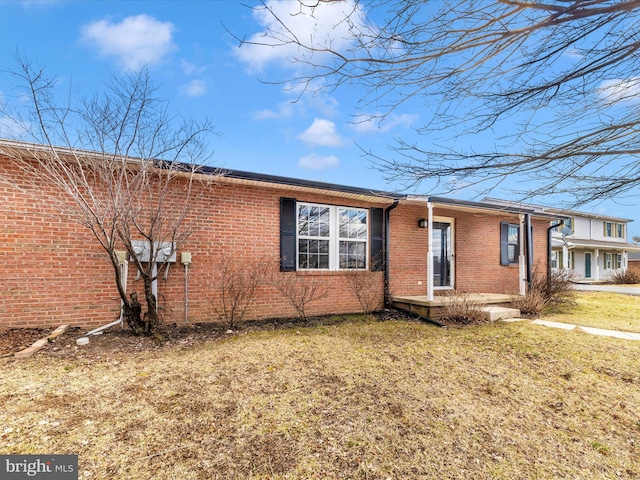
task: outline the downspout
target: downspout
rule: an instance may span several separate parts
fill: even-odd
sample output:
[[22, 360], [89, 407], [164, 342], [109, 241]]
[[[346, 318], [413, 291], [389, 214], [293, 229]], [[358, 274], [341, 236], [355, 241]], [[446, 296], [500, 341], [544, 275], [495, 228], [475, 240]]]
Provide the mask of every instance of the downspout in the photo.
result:
[[429, 302], [433, 302], [434, 298], [433, 277], [434, 277], [433, 272], [433, 204], [429, 201], [427, 202], [428, 212], [428, 244], [427, 267], [428, 272], [427, 285], [427, 298]]
[[385, 232], [384, 255], [385, 259], [384, 274], [384, 292], [385, 306], [390, 307], [390, 268], [390, 230], [389, 226], [390, 222], [390, 212], [398, 206], [399, 200], [396, 199], [390, 206], [385, 209], [385, 220], [384, 224]]
[[[551, 225], [547, 230], [547, 285], [551, 285], [552, 274], [552, 270], [551, 266], [552, 262], [552, 230], [560, 226], [564, 225], [564, 221], [559, 221], [561, 222]], [[563, 256], [563, 262], [565, 262], [564, 255]], [[561, 267], [564, 268], [564, 265]], [[564, 247], [563, 252], [564, 254]]]
[[526, 252], [526, 276], [528, 287], [528, 291], [531, 290], [533, 266], [533, 248], [531, 222], [531, 218], [530, 214], [525, 214], [525, 226], [526, 230], [525, 234], [527, 251]]

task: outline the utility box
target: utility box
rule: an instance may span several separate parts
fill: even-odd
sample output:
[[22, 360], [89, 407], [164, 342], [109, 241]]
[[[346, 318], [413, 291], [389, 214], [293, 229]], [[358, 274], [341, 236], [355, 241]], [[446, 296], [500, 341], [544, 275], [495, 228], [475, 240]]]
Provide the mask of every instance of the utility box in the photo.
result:
[[[175, 243], [169, 242], [154, 242], [154, 258], [152, 261], [156, 263], [169, 263], [176, 262], [176, 250]], [[140, 262], [147, 263], [150, 261], [150, 246], [149, 242], [142, 240], [135, 240], [131, 242], [137, 258]]]
[[189, 252], [182, 252], [181, 255], [181, 263], [184, 265], [190, 265], [192, 262], [192, 254]]

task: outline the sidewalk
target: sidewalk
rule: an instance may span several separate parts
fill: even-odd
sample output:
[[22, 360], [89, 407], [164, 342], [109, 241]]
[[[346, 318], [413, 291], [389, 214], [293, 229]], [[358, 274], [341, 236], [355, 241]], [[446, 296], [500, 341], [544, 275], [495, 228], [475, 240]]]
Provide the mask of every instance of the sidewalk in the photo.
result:
[[[595, 335], [611, 337], [629, 340], [636, 340], [640, 341], [640, 333], [636, 333], [613, 330], [609, 330], [591, 327], [582, 326], [571, 324], [541, 320], [534, 320], [529, 323], [536, 325], [539, 325], [567, 330], [576, 330]], [[505, 322], [520, 321], [528, 321], [525, 319], [506, 319]]]

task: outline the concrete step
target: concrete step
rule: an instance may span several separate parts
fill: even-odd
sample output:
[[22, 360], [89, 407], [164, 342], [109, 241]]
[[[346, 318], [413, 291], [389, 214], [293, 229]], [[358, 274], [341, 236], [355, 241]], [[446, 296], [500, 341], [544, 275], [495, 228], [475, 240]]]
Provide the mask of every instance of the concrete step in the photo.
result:
[[521, 313], [518, 309], [505, 307], [487, 305], [487, 306], [480, 307], [482, 311], [486, 312], [488, 321], [494, 321], [515, 318], [520, 318]]

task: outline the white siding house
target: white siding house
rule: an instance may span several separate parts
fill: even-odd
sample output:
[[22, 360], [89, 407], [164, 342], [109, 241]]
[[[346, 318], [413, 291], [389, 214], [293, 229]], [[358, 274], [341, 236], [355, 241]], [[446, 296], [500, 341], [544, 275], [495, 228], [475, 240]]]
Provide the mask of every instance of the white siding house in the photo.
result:
[[[601, 215], [585, 212], [547, 207], [536, 205], [526, 205], [536, 211], [558, 215], [558, 221], [551, 222], [550, 226], [564, 220], [564, 226], [552, 229], [551, 234], [552, 245], [551, 258], [552, 269], [570, 269], [574, 271], [577, 279], [588, 281], [607, 281], [614, 272], [628, 269], [629, 252], [640, 252], [640, 246], [628, 241], [628, 224], [634, 220]], [[497, 204], [512, 205], [513, 202], [485, 197], [484, 202]]]

